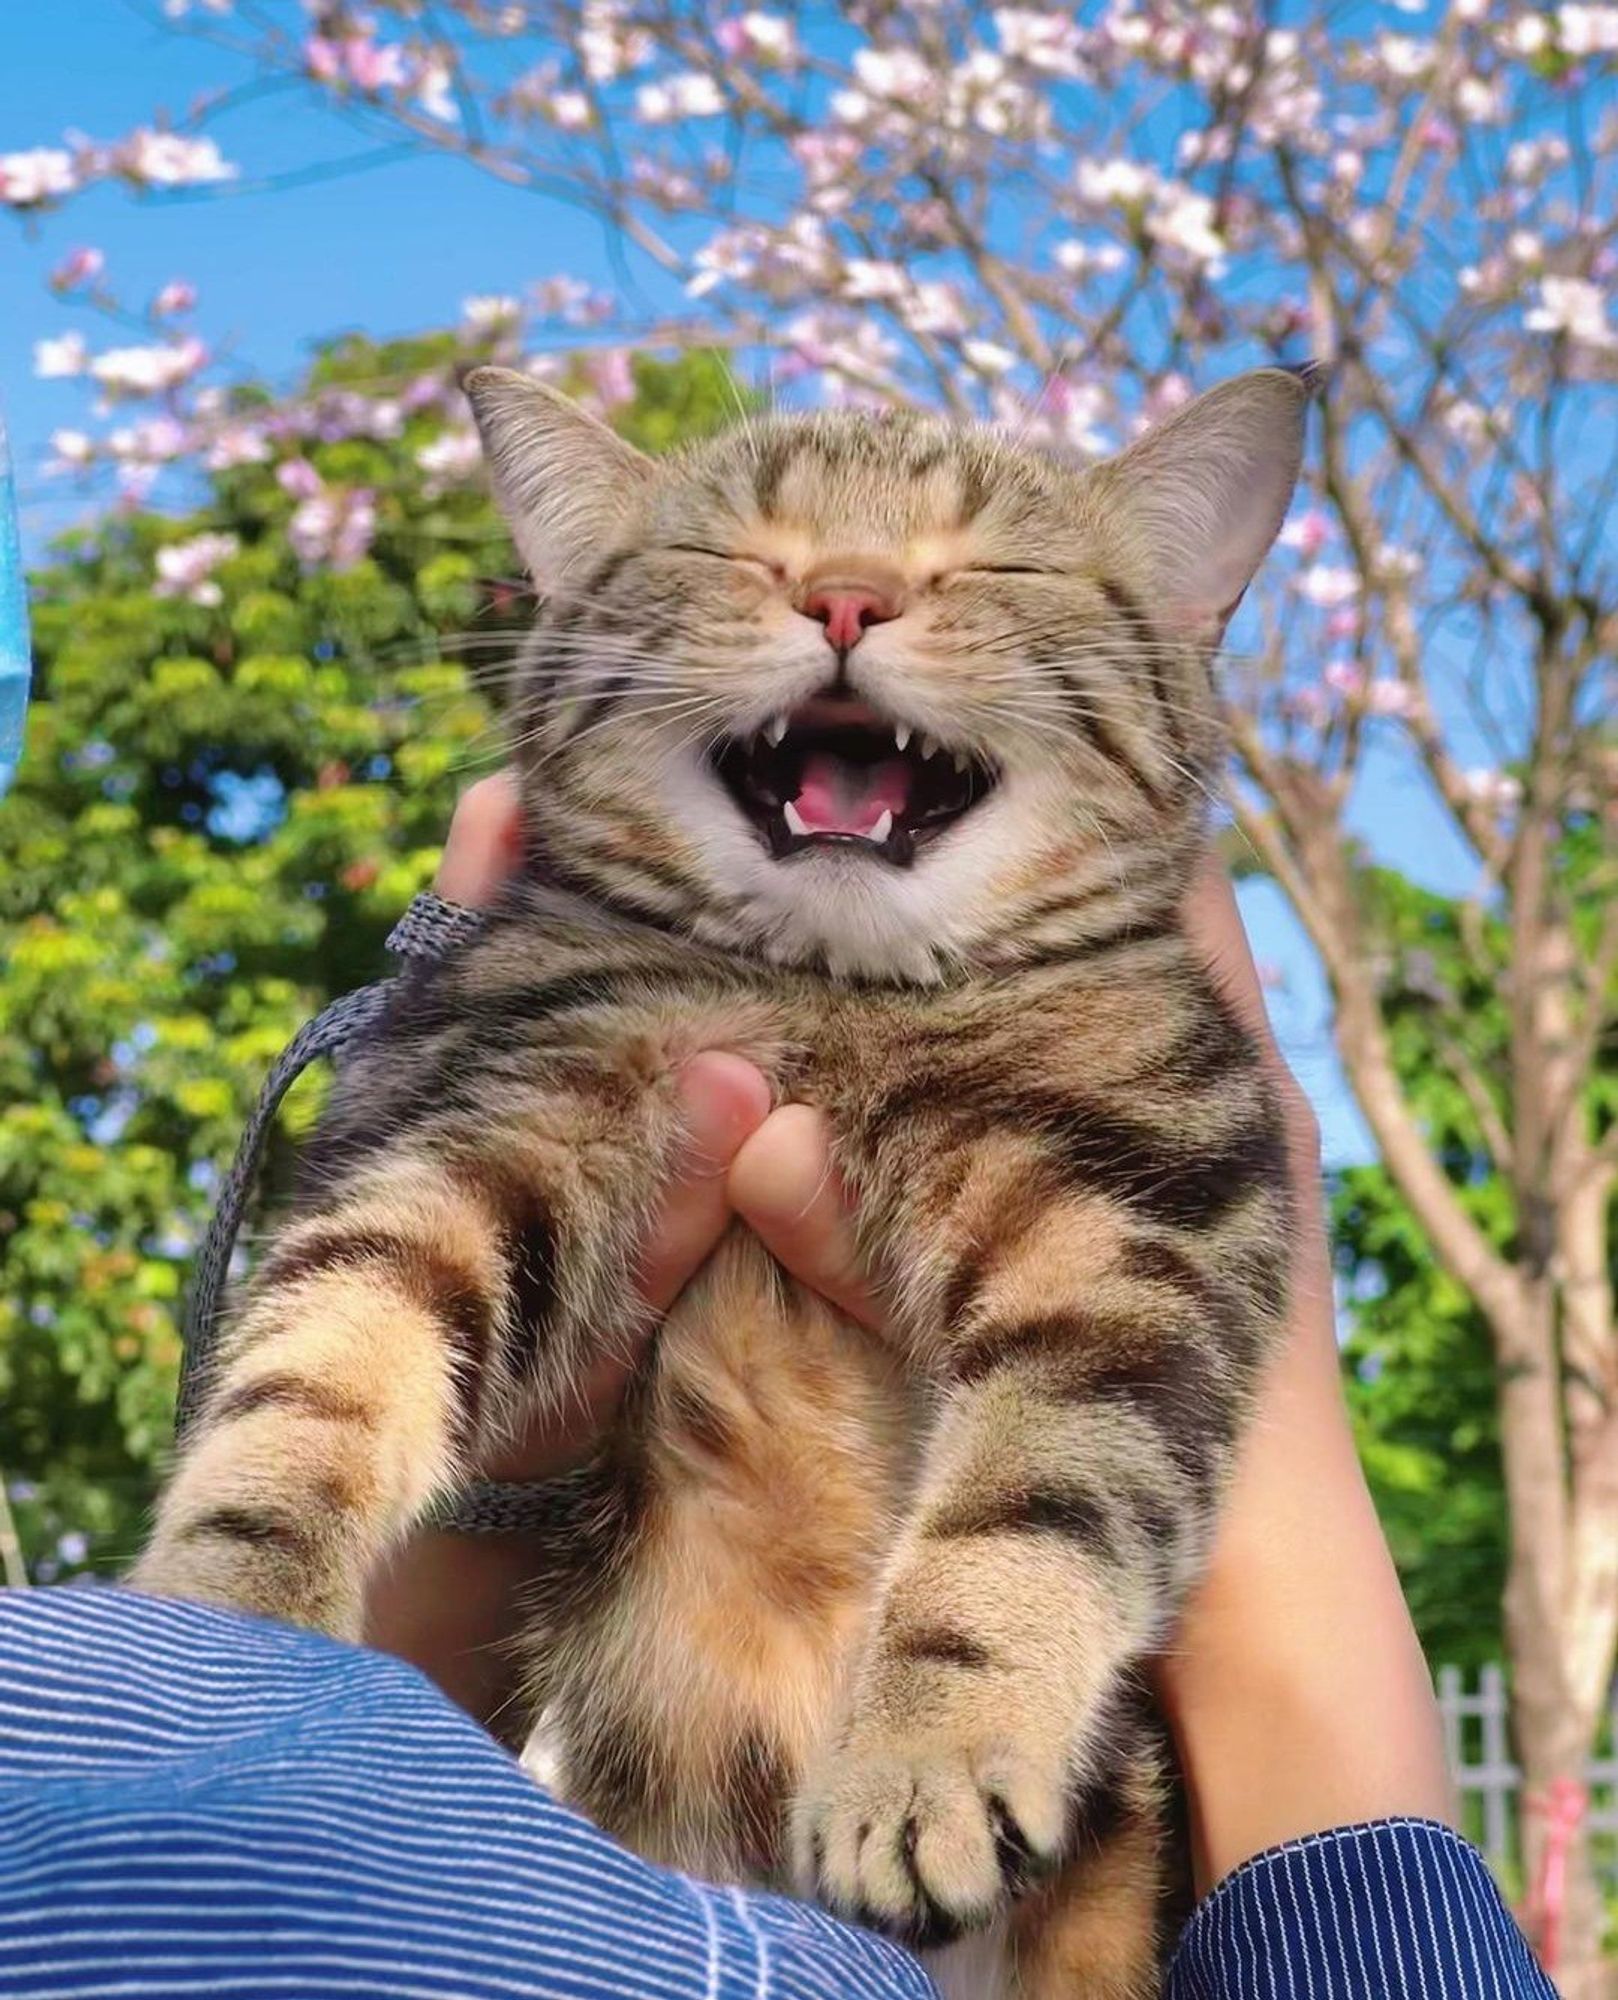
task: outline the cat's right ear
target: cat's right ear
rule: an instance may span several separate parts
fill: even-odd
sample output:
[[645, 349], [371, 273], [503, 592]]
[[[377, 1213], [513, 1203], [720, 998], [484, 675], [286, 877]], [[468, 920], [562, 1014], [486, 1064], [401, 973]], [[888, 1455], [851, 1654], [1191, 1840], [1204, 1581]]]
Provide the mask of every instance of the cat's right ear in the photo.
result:
[[571, 573], [598, 556], [616, 537], [653, 470], [651, 461], [567, 398], [521, 372], [484, 365], [469, 371], [462, 380], [483, 444], [495, 495], [523, 560], [541, 593], [549, 594], [564, 586]]

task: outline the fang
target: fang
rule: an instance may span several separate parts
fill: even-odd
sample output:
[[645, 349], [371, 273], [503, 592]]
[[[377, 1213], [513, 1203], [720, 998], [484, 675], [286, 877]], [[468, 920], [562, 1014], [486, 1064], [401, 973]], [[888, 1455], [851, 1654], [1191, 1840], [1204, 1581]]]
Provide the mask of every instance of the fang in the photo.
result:
[[775, 717], [765, 725], [763, 733], [768, 743], [773, 747], [779, 746], [788, 728], [788, 717], [783, 714]]
[[876, 821], [867, 829], [865, 837], [874, 843], [880, 845], [886, 842], [892, 830], [894, 821], [891, 809], [885, 807]]

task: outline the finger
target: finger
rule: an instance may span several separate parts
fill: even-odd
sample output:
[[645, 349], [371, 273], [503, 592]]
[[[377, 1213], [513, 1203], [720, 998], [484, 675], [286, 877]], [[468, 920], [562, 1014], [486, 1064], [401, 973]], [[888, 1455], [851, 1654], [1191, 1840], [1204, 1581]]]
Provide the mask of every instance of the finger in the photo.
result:
[[1185, 904], [1186, 933], [1207, 963], [1217, 984], [1255, 1038], [1279, 1087], [1294, 1178], [1314, 1197], [1319, 1177], [1320, 1132], [1313, 1108], [1282, 1057], [1269, 1020], [1262, 985], [1228, 873], [1215, 857], [1207, 856]]
[[862, 1269], [846, 1197], [831, 1158], [829, 1131], [823, 1114], [808, 1105], [787, 1105], [773, 1112], [742, 1146], [729, 1169], [729, 1201], [788, 1271], [866, 1326], [879, 1328], [882, 1317]]
[[[637, 1265], [637, 1286], [658, 1315], [665, 1311], [716, 1244], [733, 1216], [726, 1191], [725, 1171], [740, 1145], [766, 1118], [770, 1105], [769, 1085], [759, 1071], [736, 1055], [718, 1051], [701, 1053], [683, 1066], [678, 1087], [686, 1136], [650, 1236]], [[486, 1477], [524, 1480], [549, 1477], [579, 1461], [614, 1413], [640, 1350], [619, 1348], [601, 1356], [574, 1385], [565, 1410], [536, 1412], [512, 1444], [483, 1468]]]
[[440, 897], [475, 908], [489, 904], [520, 863], [522, 848], [522, 818], [516, 783], [510, 772], [500, 772], [471, 785], [456, 807], [434, 885]]
[[1203, 863], [1185, 907], [1186, 933], [1206, 958], [1221, 986], [1250, 1028], [1268, 1038], [1269, 1028], [1261, 983], [1227, 870], [1211, 855]]
[[725, 1174], [741, 1147], [769, 1116], [771, 1088], [755, 1066], [730, 1052], [708, 1051], [688, 1061], [680, 1074], [679, 1093], [686, 1136], [651, 1234], [636, 1271], [643, 1296], [659, 1313], [667, 1308], [719, 1240], [732, 1215]]

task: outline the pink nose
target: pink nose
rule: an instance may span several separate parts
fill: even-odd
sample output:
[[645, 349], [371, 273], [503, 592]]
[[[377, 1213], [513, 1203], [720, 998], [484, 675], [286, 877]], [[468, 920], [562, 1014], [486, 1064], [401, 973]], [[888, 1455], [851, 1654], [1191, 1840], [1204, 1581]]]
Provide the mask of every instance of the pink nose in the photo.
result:
[[865, 585], [827, 583], [813, 590], [803, 601], [802, 614], [823, 623], [828, 643], [840, 653], [857, 645], [867, 626], [896, 619], [902, 608], [896, 595]]

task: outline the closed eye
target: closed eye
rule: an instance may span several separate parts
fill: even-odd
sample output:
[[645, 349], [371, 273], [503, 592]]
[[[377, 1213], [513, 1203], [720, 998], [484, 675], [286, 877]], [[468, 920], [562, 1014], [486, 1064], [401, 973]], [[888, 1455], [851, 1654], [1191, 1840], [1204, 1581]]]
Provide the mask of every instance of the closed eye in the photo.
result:
[[1044, 567], [1021, 564], [1004, 564], [1000, 565], [980, 564], [965, 568], [960, 574], [977, 575], [1004, 575], [1057, 576], [1064, 572]]
[[665, 546], [665, 553], [680, 553], [701, 557], [731, 565], [747, 565], [764, 571], [777, 581], [785, 579], [786, 572], [782, 565], [768, 559], [741, 552], [722, 550], [704, 545], [686, 544], [669, 544]]

